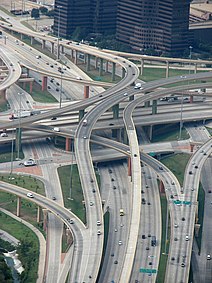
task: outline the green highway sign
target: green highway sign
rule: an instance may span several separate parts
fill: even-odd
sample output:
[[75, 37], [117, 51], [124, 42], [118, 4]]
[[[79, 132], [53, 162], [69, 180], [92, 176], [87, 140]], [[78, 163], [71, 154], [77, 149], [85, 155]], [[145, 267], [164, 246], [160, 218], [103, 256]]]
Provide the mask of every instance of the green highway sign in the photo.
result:
[[186, 201], [174, 200], [173, 203], [179, 205], [183, 204], [188, 205], [192, 204], [191, 203], [191, 201]]
[[148, 273], [153, 274], [157, 273], [157, 270], [155, 269], [141, 268], [140, 267], [140, 272], [143, 273]]

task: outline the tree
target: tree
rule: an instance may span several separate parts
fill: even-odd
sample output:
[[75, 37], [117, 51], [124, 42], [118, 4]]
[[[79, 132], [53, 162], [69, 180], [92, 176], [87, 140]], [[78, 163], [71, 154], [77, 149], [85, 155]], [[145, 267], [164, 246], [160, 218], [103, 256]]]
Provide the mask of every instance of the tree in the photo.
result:
[[33, 8], [31, 12], [31, 18], [35, 18], [36, 19], [40, 18], [40, 13], [39, 9]]
[[43, 6], [39, 8], [40, 13], [46, 15], [48, 13], [48, 9], [45, 7]]

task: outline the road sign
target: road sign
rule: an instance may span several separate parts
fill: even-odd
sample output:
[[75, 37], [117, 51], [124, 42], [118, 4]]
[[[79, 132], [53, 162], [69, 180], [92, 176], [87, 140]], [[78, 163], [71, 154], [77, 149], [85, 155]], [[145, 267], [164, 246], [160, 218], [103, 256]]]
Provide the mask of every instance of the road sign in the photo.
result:
[[191, 205], [191, 201], [186, 201], [174, 200], [173, 203], [177, 205], [185, 204], [186, 205]]
[[157, 270], [155, 269], [141, 268], [140, 267], [140, 272], [143, 273], [148, 273], [153, 274], [157, 273]]

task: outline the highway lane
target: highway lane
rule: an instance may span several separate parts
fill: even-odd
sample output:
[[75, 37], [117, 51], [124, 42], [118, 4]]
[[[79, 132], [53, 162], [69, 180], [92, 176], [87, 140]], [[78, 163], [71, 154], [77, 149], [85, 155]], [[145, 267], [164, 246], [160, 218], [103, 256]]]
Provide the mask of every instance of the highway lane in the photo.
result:
[[[198, 249], [194, 249], [193, 253], [192, 262], [191, 262], [193, 271], [193, 275], [195, 280], [200, 280], [203, 282], [211, 282], [212, 275], [211, 274], [211, 263], [207, 259], [207, 255], [212, 253], [212, 249], [210, 240], [210, 236], [212, 232], [210, 224], [211, 212], [211, 202], [212, 200], [209, 192], [212, 186], [211, 179], [212, 165], [209, 157], [203, 166], [201, 173], [201, 183], [205, 192], [204, 214], [203, 225], [201, 245], [200, 255]], [[190, 124], [187, 128], [192, 138], [192, 141], [197, 142], [203, 143], [207, 141], [210, 137], [209, 133], [205, 127], [199, 123], [194, 124]], [[195, 268], [193, 267], [195, 263]]]
[[[200, 149], [195, 152], [187, 165], [185, 172], [184, 178], [183, 189], [183, 193], [181, 196], [181, 201], [187, 201], [191, 202], [189, 206], [185, 204], [181, 206], [181, 212], [178, 216], [179, 221], [182, 223], [183, 216], [185, 219], [183, 225], [180, 230], [180, 240], [176, 242], [176, 249], [173, 254], [173, 246], [170, 246], [169, 256], [165, 282], [170, 282], [170, 279], [173, 278], [174, 273], [174, 282], [179, 282], [180, 280], [183, 282], [187, 282], [190, 268], [191, 251], [192, 247], [193, 237], [195, 218], [195, 214], [197, 207], [197, 198], [199, 182], [201, 169], [208, 156], [212, 151], [211, 145], [212, 141], [211, 139], [203, 145]], [[172, 265], [171, 257], [179, 258], [180, 260], [176, 265]], [[194, 164], [198, 164], [198, 168], [194, 168]], [[188, 236], [189, 240], [186, 240], [186, 235]], [[185, 266], [181, 266], [183, 262]], [[182, 256], [183, 258], [184, 261], [182, 261]]]
[[[102, 268], [100, 276], [98, 282], [111, 281], [119, 282], [120, 277], [123, 263], [124, 255], [126, 248], [126, 244], [129, 232], [130, 207], [131, 197], [131, 191], [127, 174], [127, 170], [125, 163], [119, 162], [107, 167], [109, 172], [105, 175], [107, 176], [105, 179], [107, 185], [105, 188], [108, 192], [109, 190], [110, 198], [108, 201], [110, 217], [109, 232], [106, 251]], [[120, 216], [120, 211], [121, 207], [124, 211], [124, 216]], [[108, 180], [110, 180], [110, 184], [108, 184]]]

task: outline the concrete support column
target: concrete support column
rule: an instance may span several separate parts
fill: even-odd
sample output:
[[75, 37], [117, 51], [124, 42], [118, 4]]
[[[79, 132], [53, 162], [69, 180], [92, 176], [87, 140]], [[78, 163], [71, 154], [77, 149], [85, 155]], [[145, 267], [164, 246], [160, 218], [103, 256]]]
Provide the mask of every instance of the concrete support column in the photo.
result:
[[18, 196], [17, 199], [17, 207], [16, 216], [19, 217], [20, 217], [21, 209], [21, 197]]
[[142, 76], [143, 75], [144, 67], [144, 59], [141, 59], [140, 75]]
[[73, 242], [72, 234], [71, 233], [70, 229], [67, 228], [66, 230], [67, 244], [71, 245]]
[[78, 61], [78, 56], [77, 58], [78, 54], [78, 51], [76, 49], [75, 51], [74, 64], [77, 65]]
[[42, 49], [45, 49], [46, 45], [46, 41], [44, 40], [42, 40]]
[[48, 210], [47, 209], [43, 209], [43, 230], [46, 231], [47, 229], [48, 224], [47, 226], [48, 223]]
[[122, 80], [125, 76], [125, 74], [126, 72], [124, 68], [122, 68]]
[[151, 142], [153, 135], [153, 125], [150, 125], [149, 128], [149, 138]]
[[127, 132], [125, 128], [123, 128], [123, 143], [127, 145], [129, 144], [129, 142]]
[[99, 69], [99, 76], [102, 76], [103, 74], [103, 58], [98, 59], [100, 60]]
[[98, 67], [98, 57], [95, 57], [95, 69], [99, 68]]
[[71, 151], [71, 147], [72, 139], [67, 137], [66, 136], [65, 150], [67, 151]]
[[34, 42], [34, 37], [32, 36], [31, 35], [30, 42], [32, 46]]
[[117, 105], [112, 106], [113, 115], [113, 119], [118, 119], [119, 117], [119, 104], [115, 104]]
[[192, 94], [189, 98], [189, 102], [192, 103], [193, 103], [193, 98]]
[[60, 44], [58, 40], [57, 42], [57, 60], [59, 60], [60, 56]]
[[127, 159], [128, 163], [128, 176], [132, 176], [132, 170], [131, 161], [131, 157], [128, 157], [128, 161]]
[[42, 91], [48, 90], [47, 89], [47, 76], [43, 76], [42, 79]]
[[121, 142], [122, 140], [122, 129], [117, 129], [117, 141]]
[[79, 110], [79, 121], [81, 121], [81, 118], [82, 120], [85, 114], [85, 110], [84, 109], [80, 109], [82, 110]]
[[54, 51], [54, 44], [55, 43], [51, 42], [51, 52], [53, 55]]
[[159, 186], [160, 192], [161, 194], [165, 194], [165, 188], [163, 183], [160, 179], [160, 183]]
[[150, 101], [146, 101], [145, 103], [145, 107], [150, 107]]
[[107, 74], [108, 70], [109, 62], [107, 61], [106, 60], [105, 67], [105, 71]]
[[64, 55], [64, 47], [65, 46], [61, 45], [61, 51]]
[[39, 206], [37, 206], [37, 222], [38, 224], [41, 220], [41, 207]]
[[194, 232], [196, 237], [199, 237], [199, 232], [201, 225], [196, 223], [194, 228]]
[[195, 63], [194, 66], [194, 72], [196, 75], [197, 71], [197, 63]]
[[23, 39], [23, 34], [21, 32], [20, 37], [22, 41]]
[[71, 56], [70, 54], [71, 58], [74, 58], [74, 51], [75, 50], [71, 49]]
[[152, 103], [152, 114], [157, 114], [157, 100], [153, 100]]
[[85, 99], [89, 98], [89, 87], [90, 86], [86, 85], [84, 87], [84, 99]]
[[192, 154], [194, 149], [194, 144], [190, 144], [190, 150]]
[[134, 95], [132, 95], [129, 97], [129, 101], [133, 101], [134, 99]]
[[6, 89], [2, 90], [0, 90], [0, 96], [5, 98], [6, 96]]
[[33, 90], [33, 81], [32, 81], [28, 83], [30, 84], [30, 89], [31, 90], [29, 90], [31, 94]]
[[166, 78], [170, 77], [169, 76], [169, 61], [166, 61]]
[[90, 54], [87, 54], [86, 57], [87, 57], [86, 66], [86, 71], [89, 72], [90, 70], [90, 61], [91, 57]]
[[111, 76], [112, 81], [115, 81], [115, 75], [116, 67], [116, 63], [114, 62], [112, 62], [112, 78]]

